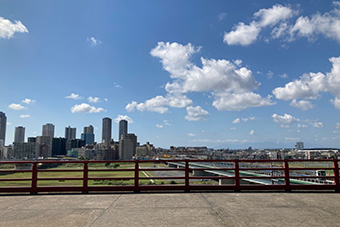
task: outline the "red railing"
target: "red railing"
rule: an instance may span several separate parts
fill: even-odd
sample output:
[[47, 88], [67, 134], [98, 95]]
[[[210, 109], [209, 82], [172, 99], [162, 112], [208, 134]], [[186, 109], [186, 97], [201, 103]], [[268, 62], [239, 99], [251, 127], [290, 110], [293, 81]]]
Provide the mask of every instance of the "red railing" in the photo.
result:
[[[135, 192], [157, 190], [182, 190], [186, 191], [199, 190], [232, 190], [236, 191], [247, 190], [282, 190], [286, 191], [297, 190], [331, 190], [340, 191], [338, 158], [334, 160], [150, 160], [128, 161], [43, 161], [0, 161], [0, 192], [29, 192], [33, 194], [40, 192], [54, 192], [77, 191], [85, 193], [92, 191], [131, 191]], [[58, 186], [59, 183], [78, 181], [80, 185]], [[313, 173], [317, 170], [327, 172], [327, 176], [317, 176]], [[103, 163], [123, 165], [117, 168], [107, 168]], [[10, 181], [18, 184], [29, 181], [29, 185], [8, 186]], [[78, 168], [65, 168], [68, 164], [78, 165]], [[97, 182], [108, 182], [108, 185], [97, 185]], [[109, 185], [114, 182], [121, 182], [123, 185]], [[171, 171], [173, 175], [158, 174]], [[50, 165], [60, 165], [64, 168], [55, 167]], [[40, 182], [53, 182], [44, 185]], [[50, 173], [60, 175], [51, 177]], [[17, 167], [9, 169], [8, 165]], [[110, 176], [112, 172], [119, 175]], [[161, 167], [155, 165], [166, 164]], [[140, 177], [142, 171], [145, 176]], [[125, 182], [132, 183], [125, 186]], [[126, 173], [121, 176], [117, 173]], [[48, 177], [38, 176], [42, 174]], [[96, 169], [92, 165], [97, 165]], [[124, 165], [128, 167], [122, 169]]]

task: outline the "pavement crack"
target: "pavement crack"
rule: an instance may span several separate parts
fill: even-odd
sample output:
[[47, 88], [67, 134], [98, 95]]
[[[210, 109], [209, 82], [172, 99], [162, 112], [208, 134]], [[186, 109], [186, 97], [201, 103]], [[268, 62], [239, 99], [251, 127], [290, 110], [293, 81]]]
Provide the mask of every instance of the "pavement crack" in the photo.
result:
[[99, 216], [95, 218], [89, 226], [89, 227], [93, 226], [96, 221], [101, 218], [103, 214], [117, 202], [122, 196], [123, 195], [119, 195], [119, 197], [111, 203], [111, 205], [106, 208], [101, 212]]
[[224, 225], [228, 227], [228, 226], [225, 220], [224, 220], [220, 214], [215, 208], [207, 199], [202, 193], [200, 193], [203, 198], [210, 207], [220, 219]]

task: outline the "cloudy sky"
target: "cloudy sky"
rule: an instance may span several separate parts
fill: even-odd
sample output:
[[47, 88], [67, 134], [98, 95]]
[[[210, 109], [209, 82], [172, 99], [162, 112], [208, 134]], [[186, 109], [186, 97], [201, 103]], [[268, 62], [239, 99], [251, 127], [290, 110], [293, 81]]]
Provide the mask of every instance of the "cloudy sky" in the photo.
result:
[[[299, 1], [205, 1], [201, 0], [141, 1], [65, 1], [38, 1], [0, 0], [0, 111], [5, 112], [8, 119], [6, 145], [13, 141], [15, 126], [26, 126], [26, 137], [41, 135], [42, 124], [55, 123], [56, 130], [55, 134], [62, 137], [66, 126], [77, 127], [77, 138], [82, 133], [83, 127], [91, 124], [95, 127], [96, 141], [101, 141], [101, 123], [103, 117], [110, 117], [117, 122], [121, 119], [129, 119], [129, 131], [135, 133], [141, 143], [149, 141], [158, 147], [181, 146], [198, 146], [240, 148], [269, 148], [292, 147], [298, 141], [303, 141], [306, 147], [340, 147], [340, 2], [321, 0]], [[117, 141], [118, 125], [113, 124], [113, 137]]]

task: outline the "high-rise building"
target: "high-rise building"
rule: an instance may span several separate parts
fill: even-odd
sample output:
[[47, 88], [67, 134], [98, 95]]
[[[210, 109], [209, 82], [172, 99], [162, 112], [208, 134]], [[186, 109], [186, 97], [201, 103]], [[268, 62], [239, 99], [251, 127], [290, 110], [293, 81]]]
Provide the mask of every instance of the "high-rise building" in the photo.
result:
[[106, 143], [110, 142], [110, 141], [112, 137], [112, 119], [111, 119], [107, 117], [105, 117], [104, 119], [103, 117], [102, 128], [102, 143]]
[[91, 125], [87, 126], [89, 127], [84, 127], [84, 133], [93, 134], [94, 134], [94, 127]]
[[21, 126], [17, 127], [15, 127], [15, 130], [14, 143], [24, 143], [25, 141], [25, 128]]
[[118, 139], [120, 140], [122, 135], [126, 135], [128, 131], [128, 122], [125, 120], [120, 120], [119, 123], [119, 137]]
[[64, 138], [53, 138], [52, 141], [52, 156], [62, 155], [66, 155], [67, 154], [66, 147], [66, 141], [68, 141]]
[[36, 158], [41, 157], [45, 158], [53, 156], [52, 155], [52, 137], [50, 136], [38, 136], [36, 139]]
[[76, 139], [76, 128], [72, 128], [69, 126], [65, 128], [65, 138], [68, 139]]
[[296, 149], [299, 150], [303, 150], [304, 148], [304, 143], [302, 142], [297, 142], [295, 146]]
[[131, 160], [136, 153], [137, 140], [137, 136], [134, 134], [122, 134], [121, 138], [119, 142], [119, 159], [122, 160]]
[[6, 129], [7, 122], [7, 118], [5, 114], [6, 113], [0, 112], [0, 147], [5, 146]]
[[87, 127], [84, 127], [84, 131], [81, 135], [81, 139], [85, 141], [86, 144], [90, 145], [94, 144], [95, 138], [94, 131], [94, 127], [91, 125]]
[[54, 137], [54, 130], [55, 128], [53, 124], [48, 123], [45, 125], [43, 125], [42, 130], [42, 136], [48, 136], [52, 138]]

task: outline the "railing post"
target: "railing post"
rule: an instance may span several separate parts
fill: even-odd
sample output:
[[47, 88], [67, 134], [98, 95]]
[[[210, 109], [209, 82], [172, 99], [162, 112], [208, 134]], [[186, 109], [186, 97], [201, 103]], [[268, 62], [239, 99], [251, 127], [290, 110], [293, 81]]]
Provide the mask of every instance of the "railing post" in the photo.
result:
[[290, 178], [289, 169], [289, 165], [288, 160], [284, 160], [284, 166], [285, 182], [285, 191], [287, 192], [291, 191], [290, 184]]
[[37, 193], [37, 188], [38, 168], [37, 164], [38, 164], [37, 162], [33, 162], [32, 169], [32, 175], [31, 190], [30, 194], [32, 195], [36, 195]]
[[139, 160], [135, 161], [135, 170], [134, 185], [134, 192], [136, 193], [140, 192], [139, 185], [139, 161], [137, 161]]
[[238, 192], [240, 191], [240, 181], [239, 166], [239, 161], [237, 160], [234, 161], [235, 165], [234, 163], [235, 171], [234, 170], [235, 174], [235, 191]]
[[334, 159], [336, 160], [333, 160], [334, 173], [334, 177], [335, 187], [335, 189], [336, 187], [335, 192], [340, 192], [340, 187], [339, 176], [339, 172], [338, 159]]
[[88, 192], [88, 163], [89, 162], [85, 161], [82, 163], [84, 164], [83, 169], [83, 188], [82, 192], [83, 194], [87, 194]]
[[189, 160], [185, 160], [185, 192], [190, 192], [189, 176]]

